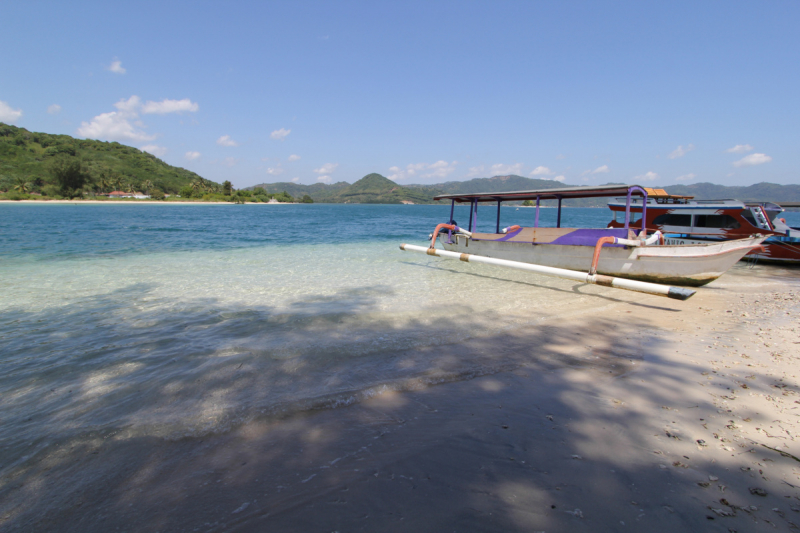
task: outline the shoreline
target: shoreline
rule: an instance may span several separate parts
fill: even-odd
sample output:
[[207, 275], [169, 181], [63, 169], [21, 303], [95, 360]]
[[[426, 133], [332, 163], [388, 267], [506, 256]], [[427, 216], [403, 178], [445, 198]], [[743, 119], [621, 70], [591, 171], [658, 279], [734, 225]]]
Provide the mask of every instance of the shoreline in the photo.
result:
[[76, 531], [201, 529], [207, 531], [304, 530], [478, 530], [539, 531], [752, 530], [762, 521], [779, 528], [791, 528], [800, 496], [800, 469], [796, 465], [800, 425], [795, 414], [800, 391], [797, 368], [800, 333], [793, 320], [800, 308], [800, 273], [763, 265], [752, 271], [742, 265], [700, 291], [690, 302], [678, 302], [651, 297], [623, 298], [610, 291], [562, 295], [576, 301], [601, 295], [609, 301], [601, 317], [589, 310], [538, 325], [436, 347], [446, 358], [488, 354], [525, 354], [526, 361], [502, 372], [403, 392], [386, 391], [349, 406], [253, 420], [224, 433], [170, 440], [146, 436], [128, 439], [99, 436], [78, 446], [59, 448], [0, 486], [0, 525], [18, 529]]
[[301, 202], [280, 202], [276, 203], [260, 202], [245, 202], [245, 204], [237, 204], [233, 202], [201, 201], [167, 201], [145, 200], [0, 200], [0, 203], [50, 204], [92, 205], [197, 205], [297, 205]]

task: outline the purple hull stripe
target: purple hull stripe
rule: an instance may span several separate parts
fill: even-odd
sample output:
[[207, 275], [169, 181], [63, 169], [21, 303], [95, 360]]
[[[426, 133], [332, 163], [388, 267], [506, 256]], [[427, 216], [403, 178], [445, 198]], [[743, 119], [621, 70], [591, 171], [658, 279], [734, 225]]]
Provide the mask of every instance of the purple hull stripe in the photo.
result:
[[[566, 245], [595, 246], [599, 239], [606, 236], [611, 236], [621, 238], [627, 238], [627, 229], [621, 228], [606, 228], [602, 229], [578, 229], [560, 237], [548, 244]], [[623, 247], [623, 245], [607, 245], [604, 246]]]
[[519, 229], [507, 234], [503, 237], [495, 240], [501, 242], [506, 241], [512, 238], [522, 231], [522, 228]]

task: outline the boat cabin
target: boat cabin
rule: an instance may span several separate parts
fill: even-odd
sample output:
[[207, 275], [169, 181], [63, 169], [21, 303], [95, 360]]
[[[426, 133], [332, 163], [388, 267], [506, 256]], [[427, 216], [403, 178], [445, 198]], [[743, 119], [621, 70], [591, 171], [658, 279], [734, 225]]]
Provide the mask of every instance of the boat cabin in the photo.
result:
[[632, 218], [636, 224], [643, 220], [646, 228], [651, 231], [659, 230], [665, 233], [718, 236], [729, 238], [745, 237], [754, 233], [789, 236], [792, 229], [778, 216], [783, 210], [779, 205], [772, 203], [747, 203], [732, 199], [716, 200], [696, 200], [691, 196], [670, 195], [662, 189], [647, 189], [648, 193], [647, 198], [635, 198], [629, 203], [626, 198], [617, 198], [607, 203], [613, 214], [613, 218], [608, 227], [624, 227], [623, 213]]

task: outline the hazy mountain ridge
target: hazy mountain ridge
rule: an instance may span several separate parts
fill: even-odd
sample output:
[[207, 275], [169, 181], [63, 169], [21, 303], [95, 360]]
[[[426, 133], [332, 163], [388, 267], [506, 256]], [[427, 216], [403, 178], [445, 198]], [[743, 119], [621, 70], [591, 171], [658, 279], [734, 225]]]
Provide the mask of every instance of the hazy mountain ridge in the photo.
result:
[[331, 185], [319, 183], [311, 185], [306, 185], [289, 182], [271, 183], [261, 184], [246, 188], [250, 190], [261, 187], [271, 193], [285, 191], [297, 199], [307, 194], [317, 203], [366, 203], [397, 204], [405, 202], [412, 202], [416, 204], [436, 203], [432, 200], [434, 194], [424, 191], [402, 186], [377, 173], [371, 173], [352, 184], [341, 182]]
[[688, 185], [677, 185], [665, 187], [666, 191], [671, 194], [693, 196], [698, 200], [732, 199], [756, 202], [800, 202], [800, 185], [782, 185], [766, 182], [762, 182], [748, 186], [725, 186], [705, 182]]
[[[404, 200], [427, 204], [434, 203], [432, 197], [441, 194], [465, 194], [487, 192], [503, 192], [548, 189], [580, 186], [548, 180], [527, 178], [515, 175], [497, 176], [490, 178], [477, 178], [461, 182], [453, 181], [429, 185], [413, 184], [402, 186], [374, 172], [351, 185], [347, 183], [305, 185], [288, 182], [256, 185], [272, 193], [286, 191], [296, 198], [308, 193], [316, 202], [329, 203], [399, 203]], [[727, 186], [708, 183], [665, 186], [639, 184], [656, 188], [663, 188], [671, 194], [692, 196], [700, 200], [726, 199], [731, 198], [745, 201], [800, 202], [800, 185], [782, 185], [763, 182], [748, 186]], [[564, 205], [586, 207], [593, 206], [604, 207], [608, 200], [600, 198], [564, 200]]]

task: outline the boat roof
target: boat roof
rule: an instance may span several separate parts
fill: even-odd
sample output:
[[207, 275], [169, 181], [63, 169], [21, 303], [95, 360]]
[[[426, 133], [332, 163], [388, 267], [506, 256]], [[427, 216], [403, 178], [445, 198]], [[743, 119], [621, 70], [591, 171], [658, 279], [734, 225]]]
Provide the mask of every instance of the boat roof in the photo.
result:
[[[668, 196], [666, 197], [652, 196], [648, 195], [647, 204], [649, 209], [652, 207], [664, 209], [685, 208], [709, 208], [711, 207], [744, 208], [746, 203], [733, 199], [709, 200], [693, 200], [692, 197], [680, 197]], [[618, 197], [608, 202], [608, 206], [625, 206], [627, 201], [626, 197]], [[632, 198], [632, 205], [642, 206], [642, 198]], [[674, 203], [672, 200], [678, 200]]]
[[589, 186], [545, 189], [521, 191], [503, 192], [469, 193], [436, 195], [433, 200], [454, 200], [458, 202], [469, 202], [473, 201], [484, 202], [531, 200], [537, 199], [546, 200], [569, 198], [585, 198], [627, 195], [629, 190], [636, 195], [643, 196], [641, 190], [645, 190], [648, 195], [653, 194], [649, 191], [660, 191], [666, 194], [662, 189], [649, 189], [636, 185], [628, 185], [622, 184], [618, 185]]

